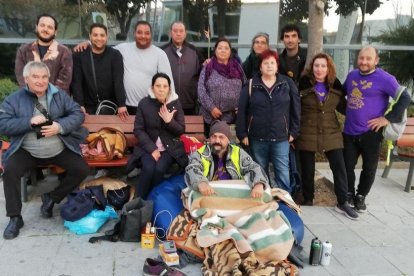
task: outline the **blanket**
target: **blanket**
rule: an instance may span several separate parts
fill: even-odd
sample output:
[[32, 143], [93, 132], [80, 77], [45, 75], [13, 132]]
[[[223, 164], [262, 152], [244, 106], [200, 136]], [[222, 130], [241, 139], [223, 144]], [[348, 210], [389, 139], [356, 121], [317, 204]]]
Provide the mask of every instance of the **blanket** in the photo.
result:
[[202, 247], [210, 247], [228, 240], [232, 241], [235, 247], [240, 254], [245, 254], [250, 252], [254, 252], [256, 257], [259, 262], [264, 263], [270, 261], [281, 261], [286, 259], [293, 245], [294, 238], [288, 221], [282, 212], [277, 211], [278, 204], [272, 197], [272, 191], [269, 189], [265, 190], [263, 197], [258, 199], [251, 198], [250, 194], [251, 190], [249, 186], [242, 180], [228, 180], [208, 183], [215, 189], [215, 195], [211, 196], [203, 196], [198, 192], [188, 189], [183, 190], [184, 198], [184, 205], [189, 211], [192, 217], [199, 223], [200, 227], [197, 233], [197, 243]]

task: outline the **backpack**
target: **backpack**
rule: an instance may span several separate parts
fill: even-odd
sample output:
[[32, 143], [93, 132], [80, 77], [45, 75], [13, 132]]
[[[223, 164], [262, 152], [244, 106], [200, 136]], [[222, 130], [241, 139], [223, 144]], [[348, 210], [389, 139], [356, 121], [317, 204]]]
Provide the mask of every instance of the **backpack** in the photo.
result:
[[[397, 140], [401, 137], [404, 132], [406, 126], [407, 120], [407, 109], [405, 109], [402, 115], [402, 118], [400, 122], [391, 123], [391, 122], [386, 126], [384, 127], [383, 134], [384, 140], [386, 144], [387, 148], [387, 152], [386, 165], [388, 166], [389, 164], [391, 152], [393, 150], [394, 146], [393, 142]], [[393, 107], [398, 101], [401, 95], [406, 89], [406, 87], [401, 86], [397, 96], [396, 99], [392, 99], [389, 104], [387, 109], [385, 112], [384, 116], [391, 112], [393, 108]]]

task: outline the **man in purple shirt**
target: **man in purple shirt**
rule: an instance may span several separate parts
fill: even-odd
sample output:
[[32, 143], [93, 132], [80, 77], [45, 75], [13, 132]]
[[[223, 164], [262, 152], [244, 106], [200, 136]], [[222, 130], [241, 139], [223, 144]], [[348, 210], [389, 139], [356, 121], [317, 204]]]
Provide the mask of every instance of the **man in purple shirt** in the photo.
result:
[[[348, 181], [348, 202], [354, 205], [356, 210], [361, 213], [366, 211], [365, 197], [368, 195], [374, 181], [378, 163], [381, 143], [383, 139], [383, 127], [390, 123], [401, 121], [403, 113], [410, 103], [410, 96], [404, 87], [400, 86], [395, 77], [381, 69], [376, 67], [379, 61], [378, 50], [371, 46], [368, 46], [361, 49], [358, 56], [358, 68], [350, 72], [345, 80], [344, 87], [347, 97], [346, 116], [343, 134], [344, 138], [344, 155]], [[361, 154], [363, 163], [358, 186], [355, 195], [355, 173], [354, 171], [358, 158]], [[384, 115], [388, 105], [390, 97], [398, 100], [390, 113]]]

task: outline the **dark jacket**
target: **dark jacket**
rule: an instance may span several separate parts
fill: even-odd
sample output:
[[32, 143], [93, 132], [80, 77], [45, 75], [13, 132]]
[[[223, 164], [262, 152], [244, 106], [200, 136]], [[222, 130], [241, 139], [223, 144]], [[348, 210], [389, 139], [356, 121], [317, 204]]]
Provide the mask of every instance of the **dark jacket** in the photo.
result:
[[23, 76], [23, 68], [29, 61], [37, 60], [44, 62], [49, 68], [50, 73], [49, 82], [69, 93], [69, 87], [71, 83], [73, 66], [72, 55], [71, 51], [65, 46], [54, 40], [51, 46], [50, 44], [48, 53], [40, 60], [40, 56], [37, 41], [27, 44], [25, 44], [18, 48], [16, 55], [15, 66], [15, 74], [20, 87], [22, 88], [26, 85]]
[[[33, 131], [30, 120], [33, 116], [35, 106], [33, 98], [37, 96], [23, 87], [9, 96], [5, 99], [0, 108], [0, 133], [10, 137], [10, 146], [3, 156], [3, 162], [21, 147], [24, 137], [27, 133]], [[79, 144], [83, 142], [84, 136], [80, 136], [79, 130], [84, 120], [84, 115], [77, 103], [73, 101], [67, 93], [50, 84], [48, 85], [47, 98], [48, 111], [50, 118], [60, 124], [64, 132], [58, 135], [68, 149], [80, 155], [81, 153]]]
[[73, 54], [73, 80], [71, 86], [71, 91], [76, 102], [77, 102], [82, 106], [98, 107], [97, 92], [100, 100], [109, 100], [115, 103], [120, 107], [125, 106], [126, 97], [123, 80], [124, 73], [123, 58], [119, 51], [110, 47], [106, 47], [105, 51], [101, 54], [97, 55], [93, 54], [95, 68], [95, 72], [97, 84], [97, 91], [96, 89], [93, 74], [91, 60], [91, 52], [90, 48], [85, 51]]
[[277, 80], [269, 94], [259, 75], [252, 78], [252, 85], [251, 94], [249, 97], [249, 81], [247, 81], [241, 92], [238, 109], [236, 128], [237, 137], [241, 140], [246, 137], [257, 139], [263, 139], [269, 141], [283, 141], [288, 140], [290, 135], [295, 138], [299, 135], [300, 117], [300, 98], [296, 86], [290, 78], [281, 74], [277, 74]]
[[142, 150], [150, 154], [157, 149], [156, 141], [159, 136], [166, 150], [182, 168], [188, 165], [188, 158], [185, 151], [184, 146], [180, 139], [180, 135], [185, 132], [185, 127], [184, 114], [179, 100], [176, 98], [167, 103], [167, 107], [170, 111], [175, 109], [176, 111], [172, 120], [169, 124], [166, 124], [158, 114], [161, 105], [155, 97], [148, 96], [140, 101], [135, 118], [134, 129], [134, 133], [137, 138], [138, 143], [134, 150], [134, 159], [137, 160], [142, 156]]
[[300, 135], [295, 142], [297, 149], [306, 151], [319, 152], [330, 151], [330, 150], [343, 148], [343, 143], [341, 127], [338, 120], [335, 110], [345, 101], [345, 95], [340, 82], [337, 78], [331, 88], [329, 86], [329, 91], [326, 97], [325, 102], [321, 103], [318, 98], [313, 85], [308, 77], [305, 76], [300, 79], [299, 86], [302, 107], [301, 110], [301, 122]]
[[252, 51], [251, 52], [247, 57], [243, 63], [242, 65], [246, 78], [249, 79], [251, 78], [260, 71], [259, 66], [259, 56]]
[[185, 109], [193, 109], [197, 102], [197, 88], [198, 78], [200, 73], [202, 60], [198, 54], [195, 46], [186, 42], [185, 41], [181, 49], [182, 56], [180, 58], [177, 53], [177, 49], [172, 42], [166, 44], [161, 47], [166, 53], [170, 63], [176, 92], [178, 94], [181, 105]]
[[298, 53], [294, 70], [290, 73], [288, 72], [287, 65], [287, 58], [288, 58], [286, 49], [283, 50], [279, 57], [279, 73], [289, 76], [290, 78], [294, 80], [295, 84], [298, 85], [301, 75], [304, 70], [306, 62], [307, 54], [306, 50], [300, 47], [299, 48]]

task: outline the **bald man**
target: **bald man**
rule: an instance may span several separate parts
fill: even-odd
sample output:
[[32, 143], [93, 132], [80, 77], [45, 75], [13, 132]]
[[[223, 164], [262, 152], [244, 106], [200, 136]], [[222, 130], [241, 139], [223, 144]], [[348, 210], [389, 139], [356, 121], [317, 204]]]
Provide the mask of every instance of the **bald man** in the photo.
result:
[[[358, 68], [349, 73], [344, 84], [344, 89], [347, 95], [346, 116], [343, 133], [344, 139], [344, 155], [348, 181], [348, 201], [352, 207], [354, 204], [356, 211], [361, 213], [366, 212], [367, 208], [365, 203], [365, 199], [369, 192], [374, 182], [378, 163], [381, 144], [383, 137], [383, 129], [387, 124], [401, 121], [404, 111], [408, 106], [411, 100], [409, 94], [404, 87], [400, 86], [395, 77], [383, 70], [377, 67], [379, 61], [378, 50], [371, 46], [368, 46], [361, 49], [358, 56]], [[355, 173], [354, 171], [358, 158], [361, 154], [363, 163], [358, 186], [355, 192]], [[390, 97], [394, 99], [398, 100], [390, 113], [384, 115], [388, 105]]]

